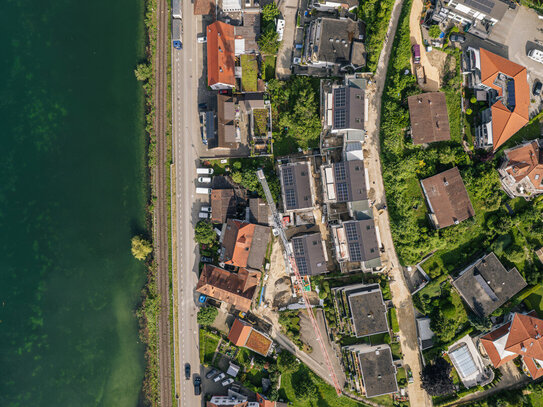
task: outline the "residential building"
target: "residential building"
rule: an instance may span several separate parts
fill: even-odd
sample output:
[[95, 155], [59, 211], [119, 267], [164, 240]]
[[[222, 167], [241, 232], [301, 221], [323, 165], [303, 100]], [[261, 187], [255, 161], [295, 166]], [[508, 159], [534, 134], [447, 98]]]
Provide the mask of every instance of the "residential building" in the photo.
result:
[[312, 276], [328, 272], [327, 271], [327, 258], [326, 249], [320, 233], [314, 233], [292, 237], [291, 242], [292, 250], [294, 254], [295, 261], [299, 272], [301, 276]]
[[446, 227], [459, 223], [475, 215], [475, 213], [459, 171], [457, 167], [455, 167], [421, 181], [421, 185], [429, 208], [429, 218], [437, 230]]
[[210, 200], [212, 212], [211, 213], [211, 221], [214, 223], [222, 223], [226, 222], [227, 218], [235, 217], [236, 213], [237, 206], [237, 202], [235, 194], [234, 189], [212, 189]]
[[433, 341], [434, 334], [430, 327], [431, 319], [426, 317], [420, 317], [416, 318], [418, 338], [421, 350], [425, 350], [431, 348], [434, 344], [434, 339]]
[[448, 347], [447, 354], [455, 368], [462, 383], [467, 389], [475, 386], [483, 386], [491, 382], [495, 376], [492, 370], [487, 368], [473, 341], [469, 335], [466, 335]]
[[246, 312], [250, 309], [252, 301], [260, 281], [261, 272], [255, 271], [249, 271], [245, 269], [239, 269], [237, 273], [230, 272], [213, 265], [205, 264], [202, 270], [196, 289], [199, 293], [234, 306], [238, 310], [242, 312]]
[[279, 166], [283, 205], [285, 211], [304, 211], [314, 209], [315, 205], [314, 196], [314, 186], [311, 171], [311, 166], [309, 161], [303, 161], [294, 163], [284, 164]]
[[366, 53], [364, 44], [365, 36], [365, 24], [360, 21], [355, 21], [348, 18], [339, 18], [339, 19], [324, 17], [320, 17], [311, 21], [308, 26], [305, 38], [304, 52], [301, 59], [304, 64], [315, 67], [330, 68], [337, 67], [344, 69], [348, 68], [357, 69], [366, 65]]
[[220, 21], [217, 21], [207, 26], [207, 64], [208, 84], [213, 90], [228, 89], [236, 87], [235, 74], [235, 57], [234, 26], [225, 23]]
[[441, 141], [446, 141], [450, 140], [450, 129], [445, 94], [441, 92], [430, 92], [408, 97], [408, 102], [410, 117], [412, 138], [414, 144], [423, 144]]
[[216, 7], [215, 0], [194, 0], [194, 15], [215, 15], [216, 9]]
[[259, 402], [250, 402], [246, 400], [246, 397], [241, 397], [241, 398], [233, 396], [227, 395], [229, 396], [212, 396], [211, 400], [207, 401], [206, 407], [260, 407]]
[[350, 353], [355, 363], [359, 366], [362, 383], [361, 389], [367, 398], [375, 397], [398, 392], [396, 375], [397, 371], [393, 361], [392, 352], [390, 346], [385, 344], [381, 345], [371, 346], [367, 344], [359, 344], [344, 347], [344, 349]]
[[520, 356], [524, 366], [529, 374], [534, 380], [543, 376], [543, 320], [536, 317], [536, 313], [533, 311], [528, 314], [514, 313], [511, 320], [502, 325], [493, 331], [483, 336], [480, 340], [486, 352], [494, 367], [497, 368], [514, 359]]
[[389, 332], [387, 316], [387, 308], [384, 302], [381, 290], [379, 284], [371, 284], [369, 285], [359, 284], [347, 286], [332, 289], [338, 297], [343, 304], [342, 309], [348, 308], [348, 318], [351, 322], [352, 334], [357, 337], [364, 337], [377, 334]]
[[242, 24], [239, 26], [234, 26], [234, 30], [235, 54], [236, 56], [244, 54], [259, 54], [260, 52], [257, 41], [260, 34], [260, 8], [254, 8], [250, 9], [246, 9], [243, 13], [242, 18]]
[[489, 33], [492, 26], [502, 20], [508, 8], [508, 4], [499, 0], [437, 0], [432, 18], [434, 21], [446, 23], [450, 21], [464, 25], [470, 33], [486, 38]]
[[377, 268], [381, 266], [380, 253], [375, 224], [372, 218], [346, 221], [332, 227], [332, 234], [334, 242], [336, 259], [340, 262], [348, 261], [353, 262], [361, 262], [364, 269], [369, 270]]
[[484, 256], [463, 270], [456, 279], [452, 283], [468, 306], [477, 314], [483, 317], [488, 316], [510, 299], [527, 285], [525, 281], [515, 267], [508, 272], [493, 252]]
[[222, 263], [236, 267], [247, 268], [257, 270], [261, 269], [270, 239], [270, 228], [265, 226], [254, 224], [239, 220], [227, 219], [227, 221], [223, 226], [221, 237], [221, 251], [219, 259]]
[[273, 342], [268, 336], [256, 330], [248, 323], [236, 318], [232, 326], [228, 335], [228, 339], [236, 346], [244, 347], [257, 353], [263, 356], [267, 356], [271, 350]]
[[256, 393], [256, 399], [259, 404], [259, 407], [287, 407], [287, 403], [280, 402], [276, 401], [271, 401], [266, 398], [262, 395], [258, 393]]
[[530, 198], [543, 193], [543, 151], [541, 147], [543, 146], [543, 138], [537, 140], [529, 141], [517, 146], [504, 151], [504, 159], [501, 165], [498, 169], [500, 176], [503, 188], [508, 195], [513, 198], [518, 197]]
[[529, 120], [530, 90], [528, 85], [526, 68], [482, 48], [476, 49], [470, 47], [464, 54], [463, 63], [464, 73], [468, 74], [468, 85], [475, 90], [485, 90], [488, 95], [489, 108], [481, 112], [479, 120], [480, 124], [475, 129], [475, 147], [483, 149], [490, 149], [495, 151], [515, 134], [519, 130], [527, 124]]
[[270, 223], [270, 219], [271, 213], [269, 207], [267, 203], [264, 199], [260, 198], [250, 198], [248, 208], [248, 220], [249, 222], [268, 226]]
[[241, 134], [239, 126], [239, 120], [240, 112], [235, 98], [231, 96], [222, 94], [217, 94], [217, 107], [218, 113], [217, 117], [218, 121], [218, 134], [217, 147], [221, 148], [236, 149], [238, 148], [241, 142]]
[[341, 9], [351, 11], [359, 6], [359, 0], [312, 0], [311, 7], [319, 11], [332, 12]]
[[324, 201], [328, 203], [337, 203], [358, 201], [368, 199], [368, 194], [366, 180], [366, 173], [363, 160], [352, 160], [333, 163], [321, 166], [321, 170], [324, 190]]

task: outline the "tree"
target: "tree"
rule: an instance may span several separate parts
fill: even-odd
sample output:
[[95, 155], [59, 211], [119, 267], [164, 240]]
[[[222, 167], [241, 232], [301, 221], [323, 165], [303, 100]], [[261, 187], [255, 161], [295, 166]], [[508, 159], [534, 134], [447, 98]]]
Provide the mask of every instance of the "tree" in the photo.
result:
[[477, 330], [481, 332], [484, 332], [490, 329], [493, 325], [491, 319], [488, 317], [482, 317], [472, 312], [468, 312], [468, 322]]
[[275, 18], [279, 16], [279, 11], [275, 2], [271, 2], [271, 3], [265, 5], [262, 10], [262, 19], [265, 25], [270, 22], [274, 22]]
[[286, 350], [284, 350], [279, 353], [277, 360], [277, 364], [282, 373], [293, 371], [298, 365], [296, 359], [296, 358], [293, 354]]
[[473, 112], [471, 108], [467, 108], [466, 111], [466, 115], [468, 115], [468, 116], [472, 114]]
[[302, 367], [292, 375], [291, 380], [291, 384], [294, 390], [295, 395], [299, 399], [314, 399], [317, 395], [317, 387], [314, 382], [307, 368]]
[[429, 28], [428, 33], [431, 38], [437, 38], [440, 36], [441, 32], [441, 30], [438, 25], [434, 25]]
[[477, 98], [474, 96], [472, 96], [470, 100], [470, 103], [474, 104], [477, 103]]
[[259, 38], [258, 43], [260, 50], [262, 54], [277, 54], [279, 47], [278, 37], [278, 33], [273, 29], [271, 29], [264, 32]]
[[152, 249], [152, 244], [141, 236], [137, 235], [131, 239], [131, 251], [134, 257], [138, 260], [142, 261], [146, 259], [148, 255], [152, 252], [153, 248]]
[[438, 357], [433, 364], [427, 364], [422, 370], [421, 376], [422, 384], [422, 388], [426, 390], [430, 396], [438, 396], [448, 394], [454, 392], [454, 386], [452, 378], [450, 374], [452, 367], [446, 360], [441, 357]]
[[203, 326], [208, 326], [212, 324], [215, 320], [218, 314], [218, 312], [217, 308], [211, 306], [207, 306], [207, 307], [200, 308], [200, 309], [197, 314], [197, 323]]
[[138, 64], [138, 65], [134, 71], [137, 80], [145, 82], [149, 80], [152, 76], [152, 69], [151, 65], [147, 64]]
[[215, 243], [217, 239], [217, 236], [213, 229], [213, 225], [203, 219], [196, 224], [195, 233], [195, 241], [200, 244], [210, 245]]

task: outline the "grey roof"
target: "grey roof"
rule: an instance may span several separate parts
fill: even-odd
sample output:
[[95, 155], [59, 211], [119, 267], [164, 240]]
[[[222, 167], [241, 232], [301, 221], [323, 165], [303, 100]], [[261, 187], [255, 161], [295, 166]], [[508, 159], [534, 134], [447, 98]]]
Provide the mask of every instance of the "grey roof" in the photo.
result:
[[358, 338], [385, 332], [388, 332], [387, 311], [386, 307], [384, 303], [381, 290], [378, 284], [364, 286], [355, 286], [352, 288], [346, 287], [344, 291], [349, 303], [349, 307], [352, 317], [355, 334]]
[[260, 34], [260, 14], [256, 9], [255, 12], [245, 11], [243, 14], [243, 24], [240, 26], [234, 26], [235, 36], [241, 36], [245, 41], [245, 53], [259, 53], [259, 48], [257, 43], [257, 39]]
[[[499, 21], [502, 19], [509, 6], [505, 3], [501, 1], [497, 0], [455, 0], [456, 4], [457, 3], [478, 11]], [[472, 18], [474, 17], [471, 14], [463, 13]]]
[[269, 208], [265, 200], [261, 198], [250, 198], [249, 201], [249, 220], [251, 223], [255, 223], [268, 225], [270, 213]]
[[396, 369], [393, 363], [392, 353], [389, 345], [378, 345], [376, 346], [368, 346], [358, 352], [358, 356], [365, 390], [367, 398], [393, 393], [398, 391], [396, 376]]
[[291, 240], [295, 259], [298, 270], [301, 275], [317, 275], [327, 272], [327, 266], [323, 251], [324, 249], [320, 233], [314, 233], [293, 237]]
[[470, 308], [476, 313], [482, 316], [488, 316], [516, 294], [527, 285], [525, 281], [516, 268], [507, 271], [501, 263], [494, 253], [490, 253], [477, 261], [462, 272], [458, 278], [454, 280], [453, 285], [458, 291]]
[[429, 318], [417, 318], [416, 321], [419, 340], [420, 345], [422, 350], [424, 350], [432, 347], [434, 343], [433, 340], [434, 334], [430, 327], [431, 319]]
[[332, 105], [333, 115], [332, 128], [335, 130], [345, 129], [364, 130], [364, 113], [365, 91], [359, 88], [348, 86], [341, 86], [333, 89], [333, 107]]
[[319, 61], [333, 62], [342, 65], [348, 65], [351, 61], [351, 48], [353, 40], [363, 40], [365, 35], [365, 26], [363, 22], [359, 21], [354, 21], [348, 18], [340, 19], [328, 18], [325, 17], [315, 20], [317, 25], [320, 25], [320, 31], [317, 27], [317, 32], [320, 36], [314, 46], [314, 53]]
[[279, 166], [280, 173], [283, 202], [285, 210], [291, 210], [308, 209], [313, 207], [313, 198], [311, 188], [311, 173], [309, 163], [308, 161], [287, 164]]
[[375, 259], [380, 257], [380, 255], [375, 228], [374, 219], [368, 219], [347, 221], [343, 223], [348, 247], [350, 261], [358, 261], [363, 262]]
[[270, 228], [265, 226], [255, 225], [254, 233], [247, 263], [248, 267], [257, 270], [261, 269], [264, 261], [267, 249], [270, 239]]
[[429, 92], [408, 97], [408, 102], [409, 108], [413, 142], [415, 144], [420, 144], [433, 142], [450, 140], [450, 129], [445, 94], [442, 92]]
[[239, 143], [236, 140], [234, 121], [235, 115], [235, 102], [233, 98], [227, 95], [217, 94], [217, 100], [218, 112], [217, 116], [218, 122], [218, 147], [225, 148], [237, 148]]
[[337, 202], [350, 202], [364, 200], [368, 199], [367, 192], [367, 188], [365, 179], [364, 162], [361, 160], [353, 160], [334, 163], [334, 177]]

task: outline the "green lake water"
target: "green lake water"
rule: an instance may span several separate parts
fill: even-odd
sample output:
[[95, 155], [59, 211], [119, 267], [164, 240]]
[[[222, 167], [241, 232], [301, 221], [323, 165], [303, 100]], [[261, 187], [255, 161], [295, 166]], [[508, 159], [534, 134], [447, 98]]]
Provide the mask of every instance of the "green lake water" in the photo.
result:
[[79, 406], [137, 406], [140, 402], [144, 364], [144, 348], [139, 340], [136, 313], [145, 279], [145, 268], [130, 255], [130, 237], [145, 228], [146, 181], [142, 91], [132, 72], [143, 55], [143, 0], [76, 1], [3, 0], [0, 5], [0, 267], [0, 406]]

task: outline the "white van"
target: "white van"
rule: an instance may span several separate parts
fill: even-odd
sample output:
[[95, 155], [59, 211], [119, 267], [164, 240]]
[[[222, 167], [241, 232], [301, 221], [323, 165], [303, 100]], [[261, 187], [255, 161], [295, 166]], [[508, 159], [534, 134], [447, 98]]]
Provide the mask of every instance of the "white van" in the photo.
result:
[[202, 206], [200, 209], [201, 212], [204, 212], [211, 213], [212, 210], [210, 206]]
[[543, 63], [543, 51], [537, 49], [533, 49], [529, 51], [527, 55], [532, 59], [540, 63]]
[[213, 174], [214, 170], [211, 168], [197, 168], [197, 174], [202, 175], [209, 175]]
[[202, 219], [209, 219], [210, 215], [208, 212], [199, 212], [199, 218]]
[[206, 184], [211, 183], [211, 177], [198, 177], [198, 181], [199, 183], [203, 183]]
[[204, 194], [208, 195], [211, 194], [211, 188], [202, 188], [198, 187], [197, 189], [196, 187], [196, 193], [199, 194]]

